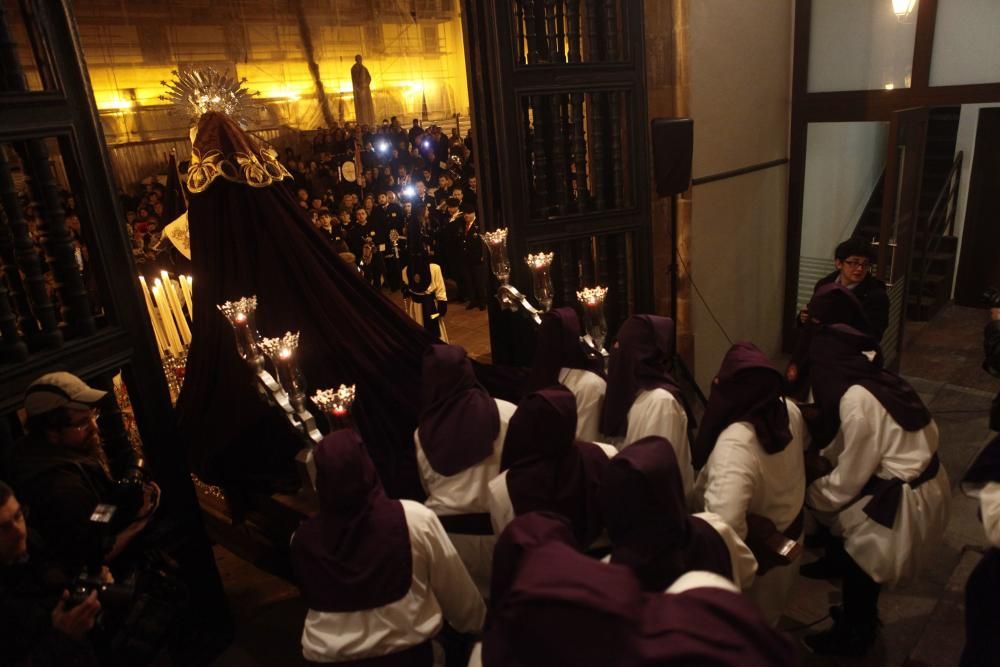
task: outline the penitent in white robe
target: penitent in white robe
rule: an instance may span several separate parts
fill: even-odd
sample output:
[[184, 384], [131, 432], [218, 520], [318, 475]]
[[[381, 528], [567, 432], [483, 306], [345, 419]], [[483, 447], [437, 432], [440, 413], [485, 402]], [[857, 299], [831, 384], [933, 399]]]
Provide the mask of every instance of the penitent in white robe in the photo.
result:
[[382, 656], [416, 646], [436, 636], [446, 621], [459, 632], [476, 633], [481, 631], [485, 617], [484, 602], [435, 514], [419, 503], [401, 499], [410, 538], [412, 561], [412, 581], [410, 589], [403, 598], [377, 608], [347, 612], [322, 612], [310, 609], [307, 614], [302, 635], [303, 657], [315, 662], [337, 662]]
[[[427, 459], [420, 442], [419, 429], [414, 432], [417, 464], [422, 486], [428, 497], [424, 504], [439, 516], [485, 513], [489, 512], [489, 482], [497, 476], [508, 424], [517, 406], [501, 399], [494, 399], [499, 413], [500, 427], [491, 455], [479, 463], [454, 475], [444, 476], [434, 470]], [[493, 549], [496, 542], [496, 535], [476, 535], [448, 534], [476, 584], [484, 596], [488, 594], [492, 565]]]
[[[730, 556], [730, 564], [732, 572], [731, 584], [735, 584], [737, 591], [746, 591], [754, 582], [756, 576], [757, 562], [751, 550], [729, 525], [719, 515], [709, 512], [702, 512], [691, 515], [706, 522], [719, 534], [725, 544]], [[603, 562], [611, 562], [611, 554], [602, 559]]]
[[[510, 496], [507, 484], [507, 472], [506, 470], [489, 482], [489, 510], [495, 535], [499, 535], [504, 529], [516, 516]], [[609, 459], [618, 454], [614, 446], [600, 443], [593, 443], [602, 449]], [[601, 538], [601, 542], [606, 543], [606, 538]]]
[[[780, 453], [768, 454], [762, 447], [750, 422], [734, 422], [722, 431], [708, 460], [700, 472], [695, 488], [695, 498], [703, 500], [705, 511], [716, 513], [734, 529], [742, 540], [747, 538], [746, 514], [751, 513], [770, 519], [779, 531], [787, 529], [802, 510], [805, 492], [804, 449], [808, 438], [801, 413], [794, 403], [786, 401], [792, 440]], [[776, 567], [757, 577], [752, 587], [747, 593], [755, 602], [772, 625], [777, 623], [786, 604], [797, 574], [797, 563], [782, 567]]]
[[681, 403], [668, 391], [662, 388], [657, 388], [652, 390], [640, 390], [627, 414], [627, 429], [624, 439], [615, 443], [619, 450], [643, 438], [650, 436], [660, 436], [666, 438], [673, 447], [681, 474], [685, 497], [689, 498], [692, 492], [694, 479], [688, 435], [688, 424], [687, 415]]
[[[447, 302], [447, 292], [441, 269], [438, 264], [430, 263], [431, 280], [426, 290], [415, 294], [428, 295], [433, 294], [436, 301]], [[406, 313], [419, 324], [423, 327], [423, 310], [422, 305], [413, 300], [406, 300]], [[440, 332], [440, 340], [447, 345], [449, 341], [445, 325], [444, 318], [439, 316], [437, 319]], [[407, 267], [403, 267], [402, 272], [402, 281], [405, 285], [409, 285]]]
[[601, 440], [600, 431], [600, 424], [607, 383], [601, 376], [590, 371], [580, 369], [562, 368], [559, 374], [559, 382], [572, 392], [576, 400], [577, 410], [577, 422], [576, 435], [577, 439], [588, 442], [593, 442]]
[[864, 496], [853, 503], [872, 474], [884, 479], [914, 480], [925, 470], [932, 456], [938, 449], [938, 429], [933, 421], [921, 430], [908, 432], [899, 426], [874, 395], [860, 385], [852, 385], [843, 396], [839, 406], [841, 427], [835, 441], [822, 453], [834, 460], [836, 466], [831, 473], [813, 482], [807, 490], [806, 505], [820, 514], [816, 518], [830, 525], [833, 533], [844, 537], [846, 550], [862, 569], [877, 582], [893, 586], [911, 581], [918, 571], [929, 547], [943, 534], [948, 520], [950, 504], [950, 488], [947, 474], [943, 464], [935, 478], [915, 489], [903, 484], [902, 497], [892, 530], [867, 517], [862, 509], [872, 496]]

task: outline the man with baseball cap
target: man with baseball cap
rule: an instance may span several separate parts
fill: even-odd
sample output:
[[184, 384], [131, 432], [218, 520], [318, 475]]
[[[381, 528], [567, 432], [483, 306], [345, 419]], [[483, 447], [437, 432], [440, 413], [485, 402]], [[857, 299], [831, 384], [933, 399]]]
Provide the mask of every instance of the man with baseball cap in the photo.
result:
[[69, 372], [54, 372], [43, 375], [30, 384], [25, 393], [24, 402], [27, 435], [16, 446], [13, 458], [14, 484], [19, 498], [32, 508], [33, 524], [44, 537], [54, 557], [70, 571], [85, 566], [93, 568], [112, 562], [148, 523], [157, 504], [159, 490], [153, 482], [146, 483], [142, 505], [134, 517], [113, 517], [110, 530], [102, 530], [90, 520], [99, 505], [115, 505], [116, 480], [127, 467], [135, 464], [135, 452], [128, 451], [110, 459], [101, 440], [97, 422], [97, 405], [108, 393], [90, 386]]

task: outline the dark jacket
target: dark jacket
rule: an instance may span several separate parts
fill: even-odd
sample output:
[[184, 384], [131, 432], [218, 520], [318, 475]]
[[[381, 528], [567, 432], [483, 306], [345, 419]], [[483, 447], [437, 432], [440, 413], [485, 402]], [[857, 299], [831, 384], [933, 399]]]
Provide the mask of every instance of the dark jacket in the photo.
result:
[[59, 601], [62, 590], [67, 587], [70, 578], [62, 569], [50, 567], [45, 558], [45, 548], [36, 532], [28, 530], [29, 557], [26, 562], [0, 567], [0, 626], [3, 630], [3, 640], [0, 644], [0, 665], [31, 665], [35, 667], [97, 665], [98, 661], [88, 641], [77, 641], [53, 628], [51, 615]]
[[[867, 275], [852, 291], [862, 304], [865, 314], [871, 327], [867, 332], [880, 341], [888, 326], [889, 314], [889, 300], [885, 283], [871, 275]], [[832, 283], [837, 279], [840, 271], [834, 271], [820, 280], [815, 284], [814, 292], [824, 285]]]
[[31, 508], [31, 522], [33, 527], [45, 540], [51, 557], [69, 571], [75, 571], [84, 566], [97, 567], [102, 563], [114, 536], [96, 528], [89, 519], [99, 503], [113, 503], [114, 483], [100, 460], [87, 454], [51, 444], [44, 437], [29, 435], [18, 443], [13, 457], [14, 485], [19, 501]]

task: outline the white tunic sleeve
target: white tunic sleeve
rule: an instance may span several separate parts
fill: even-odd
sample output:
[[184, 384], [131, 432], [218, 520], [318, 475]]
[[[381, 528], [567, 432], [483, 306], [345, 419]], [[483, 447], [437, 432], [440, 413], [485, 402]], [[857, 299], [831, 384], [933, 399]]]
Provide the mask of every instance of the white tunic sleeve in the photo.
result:
[[757, 460], [750, 448], [754, 435], [751, 428], [742, 421], [729, 425], [720, 435], [701, 474], [704, 478], [704, 509], [721, 517], [736, 533], [740, 539], [745, 539], [747, 534], [746, 514], [749, 510], [754, 491], [760, 481], [760, 472]]
[[439, 265], [434, 263], [430, 263], [431, 281], [431, 287], [434, 292], [436, 301], [447, 301], [447, 295], [446, 288], [441, 269]]
[[865, 414], [862, 409], [854, 409], [849, 412], [841, 411], [841, 425], [840, 430], [843, 435], [844, 448], [837, 461], [836, 467], [827, 475], [814, 481], [807, 491], [806, 503], [810, 508], [825, 512], [837, 512], [858, 495], [865, 484], [879, 467], [883, 456], [882, 449], [884, 445], [873, 427], [874, 416]]
[[426, 524], [426, 530], [420, 535], [425, 539], [427, 548], [430, 554], [430, 580], [431, 588], [440, 605], [444, 617], [453, 628], [464, 633], [477, 633], [481, 631], [485, 617], [486, 610], [482, 598], [450, 540], [436, 516], [432, 514]]
[[1000, 483], [994, 482], [990, 482], [984, 486], [980, 493], [980, 507], [982, 516], [982, 520], [988, 541], [995, 547], [1000, 548]]
[[743, 590], [748, 589], [754, 582], [758, 565], [755, 557], [749, 548], [728, 523], [719, 516], [710, 512], [703, 512], [693, 515], [712, 526], [724, 541], [730, 554], [731, 566], [734, 583]]
[[606, 390], [606, 381], [595, 373], [580, 369], [561, 368], [559, 375], [559, 381], [573, 393], [577, 403], [577, 426], [576, 435], [578, 439], [592, 442], [600, 439], [600, 424], [603, 408], [603, 403]]
[[507, 470], [499, 475], [489, 482], [489, 509], [492, 527], [495, 535], [499, 536], [507, 525], [514, 519], [514, 511], [506, 482]]
[[694, 477], [687, 431], [688, 423], [686, 413], [677, 399], [668, 391], [661, 388], [640, 391], [628, 413], [626, 436], [621, 449], [645, 437], [652, 436], [660, 436], [666, 438], [673, 446], [681, 473], [685, 497], [689, 495], [693, 487]]

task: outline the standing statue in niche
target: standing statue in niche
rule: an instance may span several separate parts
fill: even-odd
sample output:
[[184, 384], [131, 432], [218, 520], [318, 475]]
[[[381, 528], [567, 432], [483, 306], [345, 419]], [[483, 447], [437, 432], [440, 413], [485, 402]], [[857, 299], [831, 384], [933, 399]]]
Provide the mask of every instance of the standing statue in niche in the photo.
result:
[[356, 118], [359, 125], [373, 126], [375, 122], [374, 106], [370, 86], [372, 79], [369, 71], [362, 63], [362, 55], [356, 55], [355, 64], [351, 67], [351, 72]]

